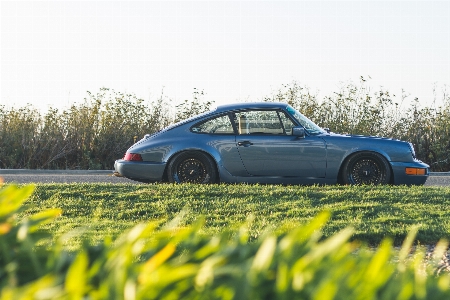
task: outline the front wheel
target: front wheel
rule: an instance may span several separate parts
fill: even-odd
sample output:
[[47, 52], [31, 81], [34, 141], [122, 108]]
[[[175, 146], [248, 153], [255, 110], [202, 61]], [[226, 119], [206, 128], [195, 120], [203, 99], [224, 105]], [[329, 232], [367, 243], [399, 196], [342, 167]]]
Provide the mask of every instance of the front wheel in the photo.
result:
[[374, 184], [372, 185], [386, 184], [390, 182], [391, 173], [389, 165], [385, 158], [378, 153], [370, 152], [363, 152], [352, 155], [344, 164], [342, 175], [342, 179], [345, 184]]
[[176, 155], [170, 162], [168, 166], [168, 180], [172, 183], [216, 183], [217, 179], [217, 173], [214, 162], [212, 160], [209, 156], [201, 152], [193, 151], [187, 151]]

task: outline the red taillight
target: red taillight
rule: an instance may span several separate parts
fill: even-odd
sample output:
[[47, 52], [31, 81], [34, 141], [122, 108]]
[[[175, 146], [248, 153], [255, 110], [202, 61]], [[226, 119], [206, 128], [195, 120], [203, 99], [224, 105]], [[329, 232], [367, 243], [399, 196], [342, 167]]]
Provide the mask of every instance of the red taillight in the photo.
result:
[[127, 152], [124, 157], [123, 159], [127, 161], [143, 161], [143, 160], [140, 154], [130, 153]]

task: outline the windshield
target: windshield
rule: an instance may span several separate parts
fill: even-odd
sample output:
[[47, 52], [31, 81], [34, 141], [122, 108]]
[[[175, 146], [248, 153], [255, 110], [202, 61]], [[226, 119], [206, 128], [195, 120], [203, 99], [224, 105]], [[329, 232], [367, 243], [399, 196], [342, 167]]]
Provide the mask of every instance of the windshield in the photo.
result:
[[314, 123], [291, 106], [287, 106], [286, 109], [288, 113], [292, 116], [306, 129], [308, 133], [313, 135], [317, 134], [324, 133], [324, 130]]

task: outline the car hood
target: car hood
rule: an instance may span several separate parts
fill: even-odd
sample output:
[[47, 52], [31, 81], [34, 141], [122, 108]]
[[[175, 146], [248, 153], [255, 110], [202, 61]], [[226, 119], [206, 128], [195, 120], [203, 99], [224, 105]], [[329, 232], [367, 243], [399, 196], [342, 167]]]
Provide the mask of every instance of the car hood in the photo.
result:
[[331, 132], [330, 133], [326, 133], [322, 135], [327, 136], [339, 137], [348, 138], [361, 139], [368, 140], [366, 139], [373, 140], [383, 140], [402, 141], [397, 139], [384, 137], [376, 136], [359, 135], [347, 134], [343, 134]]
[[412, 144], [407, 142], [396, 139], [383, 137], [373, 136], [355, 135], [331, 133], [326, 133], [319, 136], [326, 141], [328, 149], [334, 149], [344, 153], [344, 157], [358, 151], [373, 151], [378, 152], [383, 155], [389, 160], [396, 161], [404, 161], [408, 162], [416, 159], [414, 149]]

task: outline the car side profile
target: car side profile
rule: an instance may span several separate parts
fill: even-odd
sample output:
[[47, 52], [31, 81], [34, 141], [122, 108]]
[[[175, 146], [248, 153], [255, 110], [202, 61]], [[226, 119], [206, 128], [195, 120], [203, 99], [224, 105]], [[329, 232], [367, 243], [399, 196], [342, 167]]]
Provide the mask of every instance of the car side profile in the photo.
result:
[[115, 162], [115, 171], [128, 178], [144, 182], [203, 183], [237, 183], [298, 184], [372, 184], [419, 185], [424, 184], [429, 175], [429, 166], [416, 158], [413, 145], [407, 142], [389, 138], [338, 134], [322, 129], [294, 108], [284, 103], [261, 102], [223, 105], [211, 111], [190, 118], [170, 126], [152, 135], [147, 135], [128, 149], [124, 157]]

